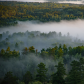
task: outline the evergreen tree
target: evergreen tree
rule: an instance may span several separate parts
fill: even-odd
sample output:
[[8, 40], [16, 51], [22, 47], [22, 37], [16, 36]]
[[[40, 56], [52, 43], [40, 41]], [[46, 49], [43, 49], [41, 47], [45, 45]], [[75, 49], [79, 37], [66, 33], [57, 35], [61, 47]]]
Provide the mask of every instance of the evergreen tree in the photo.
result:
[[4, 78], [1, 84], [17, 84], [17, 77], [12, 75], [12, 71], [11, 73], [10, 71], [6, 73]]
[[84, 59], [82, 58], [80, 58], [79, 63], [79, 69], [81, 82], [84, 83]]
[[32, 79], [32, 73], [31, 75], [30, 71], [27, 71], [23, 77], [23, 82], [24, 80], [25, 84], [27, 84], [32, 81], [33, 77]]
[[61, 47], [57, 52], [57, 56], [60, 57], [62, 57], [64, 52], [63, 51]]
[[15, 48], [18, 48], [19, 46], [17, 42], [16, 41]]
[[57, 72], [52, 75], [52, 84], [65, 84], [64, 76], [66, 73], [65, 74], [65, 69], [62, 63], [60, 62], [59, 61], [58, 66], [54, 66], [57, 67]]
[[79, 62], [74, 60], [74, 62], [73, 60], [71, 64], [72, 68], [73, 69], [71, 69], [67, 78], [67, 82], [66, 80], [67, 84], [79, 84], [81, 80], [80, 76], [81, 76], [79, 69]]
[[46, 73], [48, 69], [46, 67], [45, 69], [45, 64], [41, 62], [42, 63], [38, 64], [39, 69], [37, 69], [37, 73], [38, 73], [36, 76], [36, 80], [37, 80], [43, 83], [44, 82], [46, 81]]
[[64, 55], [68, 53], [67, 52], [68, 50], [66, 45], [64, 43], [63, 48], [63, 50], [64, 54], [63, 52]]

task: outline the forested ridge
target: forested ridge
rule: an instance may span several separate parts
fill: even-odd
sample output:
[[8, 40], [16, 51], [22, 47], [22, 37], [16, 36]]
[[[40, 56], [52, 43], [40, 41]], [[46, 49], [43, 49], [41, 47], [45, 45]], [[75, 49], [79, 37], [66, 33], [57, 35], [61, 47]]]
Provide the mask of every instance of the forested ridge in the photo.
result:
[[[71, 37], [69, 33], [66, 34], [68, 35], [62, 35], [60, 31], [59, 33], [56, 32], [42, 33], [38, 31], [34, 31], [30, 32], [28, 31], [24, 32], [20, 32], [11, 34], [10, 33], [9, 31], [5, 32], [4, 31], [1, 35], [0, 33], [0, 84], [83, 84], [84, 82], [83, 75], [84, 77], [84, 40], [79, 40], [81, 39]], [[39, 48], [38, 46], [40, 46], [40, 50]], [[46, 44], [47, 47], [45, 47]], [[44, 44], [45, 42], [45, 45]]]
[[72, 20], [77, 19], [83, 19], [84, 17], [84, 5], [70, 4], [66, 4], [54, 3], [48, 2], [44, 3], [32, 2], [15, 2], [11, 1], [13, 2], [7, 1], [8, 2], [3, 1], [1, 2], [0, 0], [0, 26], [5, 26], [17, 24], [17, 20], [23, 21], [28, 20], [38, 20], [42, 22], [56, 21], [59, 22], [61, 20], [69, 20], [74, 19]]

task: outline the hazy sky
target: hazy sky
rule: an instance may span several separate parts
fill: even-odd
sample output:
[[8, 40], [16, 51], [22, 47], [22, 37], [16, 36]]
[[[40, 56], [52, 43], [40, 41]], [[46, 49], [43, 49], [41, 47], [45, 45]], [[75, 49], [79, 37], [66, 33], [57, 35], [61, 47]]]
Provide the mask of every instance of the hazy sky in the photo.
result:
[[80, 1], [84, 1], [84, 0], [0, 0], [1, 1], [17, 1], [30, 2], [45, 2], [49, 1], [53, 2], [60, 1], [77, 1], [75, 2]]
[[29, 2], [46, 2], [48, 0], [0, 0], [1, 1], [18, 1]]
[[27, 2], [55, 2], [62, 3], [66, 3], [79, 4], [84, 4], [84, 0], [0, 0], [1, 1], [14, 1]]

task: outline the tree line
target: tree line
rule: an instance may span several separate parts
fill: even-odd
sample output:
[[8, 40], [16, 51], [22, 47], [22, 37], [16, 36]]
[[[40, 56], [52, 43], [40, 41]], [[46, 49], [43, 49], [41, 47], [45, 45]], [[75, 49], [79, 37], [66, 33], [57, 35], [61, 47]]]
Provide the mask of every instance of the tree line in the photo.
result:
[[[9, 46], [13, 51], [14, 49], [18, 51], [18, 50], [21, 51], [26, 47], [28, 48], [32, 46], [38, 50], [40, 52], [42, 49], [43, 47], [45, 50], [50, 47], [52, 51], [52, 47], [54, 51], [55, 50], [54, 48], [56, 45], [58, 50], [59, 46], [61, 47], [59, 48], [63, 48], [63, 44], [65, 48], [66, 47], [68, 48], [64, 50], [66, 51], [63, 50], [64, 54], [66, 54], [68, 50], [69, 47], [73, 47], [72, 48], [77, 46], [81, 46], [84, 45], [84, 41], [77, 38], [70, 37], [72, 36], [68, 33], [66, 34], [68, 35], [62, 35], [62, 33], [60, 32], [58, 33], [56, 32], [42, 33], [38, 31], [34, 31], [30, 32], [29, 31], [23, 32], [21, 32], [10, 34], [12, 32], [6, 31], [8, 32], [2, 32], [4, 33], [0, 34], [0, 50], [3, 49], [5, 49], [6, 50]], [[73, 53], [77, 53], [76, 52], [74, 48], [73, 50], [74, 51], [72, 54], [70, 53], [72, 55], [76, 55]], [[83, 56], [83, 51], [76, 51], [79, 53], [77, 54], [82, 53]], [[49, 48], [47, 51], [48, 53]], [[39, 48], [40, 45], [40, 50]], [[81, 48], [83, 48], [82, 46]], [[72, 52], [71, 50], [70, 52]]]
[[50, 48], [50, 47], [46, 49], [43, 48], [43, 50], [42, 48], [40, 52], [38, 52], [38, 49], [35, 49], [34, 46], [28, 47], [30, 48], [25, 47], [24, 50], [23, 48], [21, 54], [20, 52], [15, 50], [11, 51], [9, 46], [6, 50], [2, 49], [0, 51], [0, 57], [4, 57], [2, 58], [7, 57], [9, 58], [14, 56], [18, 57], [20, 54], [27, 55], [31, 53], [33, 53], [37, 55], [38, 56], [39, 55], [43, 58], [51, 57], [55, 59], [59, 58], [60, 57], [64, 57], [66, 55], [72, 56], [76, 56], [77, 54], [82, 56], [83, 58], [84, 54], [84, 46], [79, 46], [71, 48], [73, 47], [69, 46], [71, 47], [67, 47], [64, 43], [63, 47], [60, 43], [59, 47], [57, 46], [53, 47], [55, 48]]
[[17, 20], [23, 21], [28, 20], [38, 20], [42, 22], [56, 21], [59, 22], [60, 20], [64, 20], [79, 19], [83, 19], [84, 17], [84, 7], [83, 5], [67, 4], [51, 3], [50, 2], [46, 3], [39, 3], [35, 2], [37, 3], [31, 2], [32, 3], [28, 2], [24, 3], [26, 2], [0, 2], [0, 26], [4, 26], [17, 24]]

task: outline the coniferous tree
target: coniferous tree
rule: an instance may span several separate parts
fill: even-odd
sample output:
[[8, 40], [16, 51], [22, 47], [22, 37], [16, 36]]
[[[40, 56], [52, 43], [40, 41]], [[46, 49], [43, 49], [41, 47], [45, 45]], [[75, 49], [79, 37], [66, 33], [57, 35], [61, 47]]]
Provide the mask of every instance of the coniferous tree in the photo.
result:
[[43, 83], [44, 82], [46, 81], [46, 73], [48, 69], [46, 67], [45, 69], [45, 64], [41, 62], [42, 63], [38, 64], [39, 69], [37, 69], [37, 71], [36, 80], [37, 80]]
[[74, 62], [73, 60], [71, 64], [72, 68], [69, 73], [68, 77], [66, 79], [67, 84], [79, 84], [81, 80], [81, 75], [79, 69], [79, 62], [74, 60]]
[[79, 70], [81, 82], [79, 83], [82, 84], [84, 83], [84, 59], [82, 58], [80, 58], [79, 63]]
[[57, 66], [54, 67], [57, 67], [57, 72], [50, 76], [52, 76], [52, 84], [65, 84], [64, 76], [66, 73], [65, 74], [65, 69], [62, 63], [60, 61]]
[[31, 71], [27, 71], [23, 77], [23, 82], [24, 80], [25, 84], [27, 84], [33, 80], [32, 75], [30, 72]]
[[16, 41], [15, 48], [18, 48], [19, 46], [17, 42]]
[[12, 75], [12, 71], [11, 73], [10, 71], [6, 73], [4, 78], [2, 82], [0, 83], [3, 84], [17, 84], [18, 77], [17, 79], [17, 77]]

